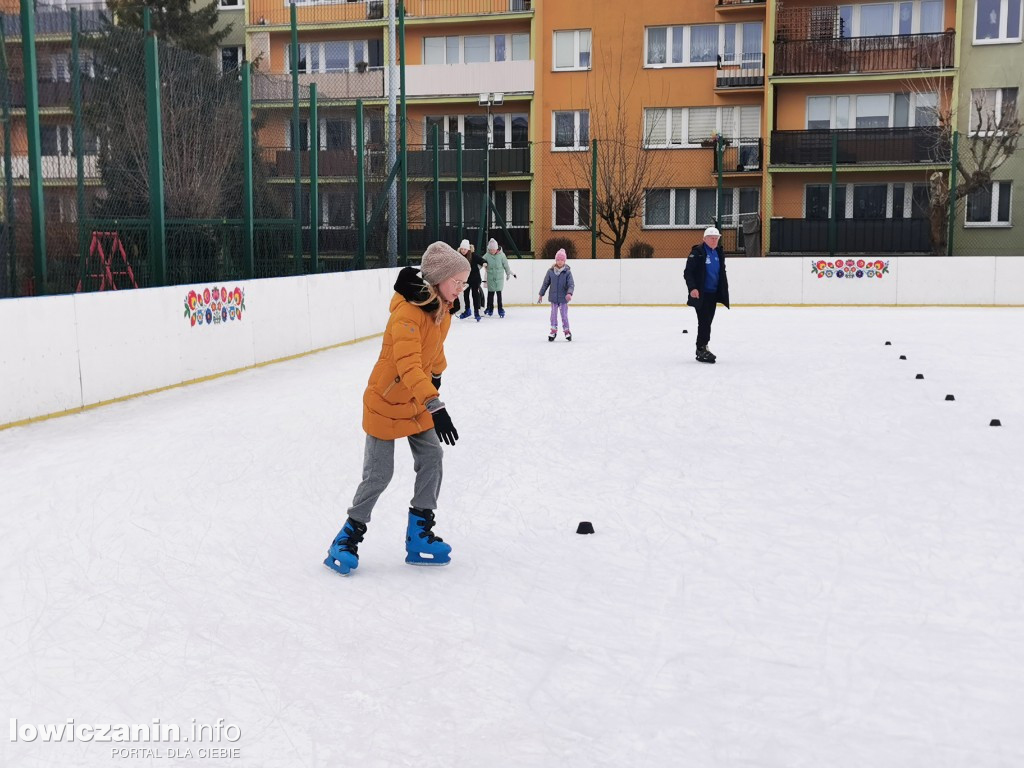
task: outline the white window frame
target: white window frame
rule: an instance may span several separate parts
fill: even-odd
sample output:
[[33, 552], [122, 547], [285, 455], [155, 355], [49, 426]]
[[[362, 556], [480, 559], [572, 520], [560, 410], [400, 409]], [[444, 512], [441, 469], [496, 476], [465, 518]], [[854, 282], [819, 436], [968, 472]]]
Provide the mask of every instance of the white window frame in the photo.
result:
[[[61, 123], [60, 124], [44, 123], [40, 129], [55, 129], [57, 134], [57, 154], [41, 154], [42, 157], [74, 157], [74, 136], [73, 125]], [[64, 146], [68, 147], [66, 152], [61, 151]]]
[[[977, 25], [979, 9], [979, 2], [975, 1], [972, 37], [973, 45], [994, 45], [1012, 43], [1018, 43], [1022, 41], [1022, 29], [1018, 28], [1015, 35], [1011, 35], [1007, 28], [1009, 3], [1014, 2], [1020, 3], [1024, 6], [1024, 0], [1000, 0], [1000, 27], [999, 36], [994, 38], [977, 38]], [[1024, 7], [1020, 7], [1018, 14], [1021, 26], [1024, 26]]]
[[[515, 189], [492, 189], [491, 194], [492, 203], [496, 206], [496, 196], [499, 191], [505, 194], [505, 210], [502, 214], [503, 219], [508, 229], [525, 229], [530, 227], [531, 222], [529, 221], [525, 224], [514, 224], [512, 221], [512, 194], [525, 194], [529, 196], [529, 190]], [[529, 205], [527, 210], [529, 211]]]
[[223, 10], [244, 10], [246, 6], [245, 0], [219, 0], [218, 7]]
[[[354, 192], [350, 192], [345, 190], [321, 190], [321, 212], [319, 224], [323, 229], [338, 230], [350, 230], [355, 229], [356, 221], [355, 198]], [[347, 194], [349, 198], [349, 224], [332, 223], [329, 219], [329, 197], [341, 194]]]
[[[524, 35], [528, 37], [530, 33], [513, 32], [474, 35], [432, 35], [423, 37], [423, 47], [421, 57], [421, 62], [426, 65], [426, 40], [440, 40], [444, 41], [445, 60], [443, 66], [467, 65], [465, 58], [465, 37], [489, 37], [489, 54], [488, 63], [497, 63], [496, 56], [496, 37], [501, 36], [505, 38], [505, 57], [500, 63], [515, 61], [521, 61], [530, 59], [513, 59], [513, 37], [517, 35]], [[447, 60], [448, 53], [447, 38], [458, 38], [459, 44], [459, 60], [452, 62]], [[469, 66], [484, 62], [471, 62]], [[430, 66], [441, 66], [441, 64], [433, 64]], [[526, 48], [529, 52], [529, 44]]]
[[[759, 110], [758, 123], [761, 124], [760, 104], [741, 104], [741, 105], [719, 106], [714, 105], [695, 107], [647, 107], [643, 109], [642, 130], [646, 132], [642, 139], [644, 149], [655, 150], [695, 149], [701, 147], [702, 137], [691, 140], [689, 136], [689, 109], [716, 109], [715, 131], [727, 139], [734, 141], [741, 139], [755, 139], [761, 136], [737, 136], [740, 119], [740, 109], [753, 107]], [[646, 133], [648, 111], [666, 111], [666, 145], [649, 144], [649, 137]], [[677, 114], [682, 123], [681, 132], [681, 144], [672, 143], [672, 126]], [[726, 132], [725, 110], [734, 110], [731, 123], [732, 129]]]
[[[758, 21], [685, 25], [656, 25], [644, 28], [644, 41], [643, 52], [644, 68], [654, 69], [696, 67], [718, 67], [717, 57], [712, 61], [690, 62], [691, 34], [691, 27], [718, 26], [718, 55], [724, 63], [735, 64], [743, 62], [746, 51], [743, 47], [743, 24], [761, 24], [761, 49], [756, 53], [764, 55], [763, 23]], [[666, 29], [666, 61], [662, 63], [653, 63], [649, 61], [650, 53], [649, 46], [650, 30]], [[683, 62], [671, 62], [671, 53], [674, 39], [678, 35], [682, 35]], [[734, 27], [734, 42], [732, 58], [726, 59], [726, 29], [729, 25]]]
[[[964, 205], [964, 228], [1012, 228], [1013, 208], [1013, 181], [1006, 179], [992, 179], [991, 184], [991, 218], [987, 221], [967, 221], [968, 205]], [[997, 219], [1000, 200], [1004, 184], [1009, 191], [1010, 201], [1008, 206], [1009, 218], [1006, 222]]]
[[219, 54], [218, 59], [218, 71], [222, 74], [224, 74], [223, 65], [223, 50], [232, 48], [237, 50], [238, 54], [239, 68], [239, 72], [245, 59], [245, 44], [241, 45], [229, 45], [221, 46], [217, 49]]
[[[306, 47], [306, 70], [300, 70], [298, 74], [318, 74], [342, 72], [357, 72], [357, 63], [354, 51], [354, 44], [359, 43], [363, 44], [366, 58], [363, 60], [368, 62], [369, 54], [370, 40], [347, 40], [319, 41], [303, 43], [299, 43], [300, 53], [300, 60], [302, 48]], [[326, 44], [347, 44], [349, 48], [349, 68], [345, 70], [326, 70]], [[290, 73], [291, 69], [290, 65], [291, 45], [285, 47], [285, 72]], [[317, 54], [318, 66], [315, 70], [311, 68], [311, 52], [314, 45], [318, 49]]]
[[[552, 60], [551, 71], [555, 72], [578, 71], [584, 71], [592, 69], [593, 61], [593, 34], [592, 29], [586, 28], [581, 29], [555, 30], [552, 33]], [[573, 57], [574, 65], [567, 67], [557, 67], [557, 51], [556, 50], [558, 35], [565, 32], [573, 33]], [[590, 63], [585, 67], [580, 64], [581, 49], [580, 40], [581, 33], [586, 32], [589, 36], [590, 51], [588, 55]]]
[[[844, 37], [849, 38], [856, 38], [863, 37], [860, 33], [861, 21], [861, 9], [867, 5], [876, 6], [885, 5], [892, 6], [892, 27], [888, 36], [900, 36], [899, 27], [900, 20], [899, 15], [901, 4], [910, 0], [892, 0], [891, 2], [875, 3], [842, 3], [836, 8], [851, 8], [852, 28]], [[921, 34], [922, 6], [922, 0], [912, 0], [913, 7], [910, 34]], [[943, 27], [951, 26], [945, 22], [945, 8], [943, 3]], [[938, 31], [924, 34], [940, 34], [942, 30]], [[836, 30], [837, 35], [840, 30]]]
[[[525, 115], [529, 122], [529, 112], [506, 113], [491, 111], [488, 116], [488, 123], [487, 128], [489, 147], [493, 149], [495, 134], [494, 127], [496, 118], [504, 118], [504, 149], [512, 148], [513, 122], [514, 115]], [[445, 126], [449, 126], [452, 119], [457, 121], [457, 132], [463, 136], [463, 146], [465, 150], [465, 114], [455, 115], [436, 115], [432, 114], [423, 116], [423, 135], [425, 143], [429, 144], [431, 140], [430, 126], [427, 121], [428, 117], [441, 118]], [[439, 129], [440, 149], [454, 149], [454, 145], [450, 138], [451, 132]], [[474, 114], [468, 116], [479, 117], [484, 115]], [[527, 127], [529, 134], [529, 123]]]
[[[845, 198], [844, 210], [839, 218], [853, 220], [854, 194], [854, 188], [858, 186], [875, 186], [884, 183], [886, 187], [886, 205], [885, 220], [899, 220], [910, 219], [913, 207], [913, 187], [921, 182], [907, 182], [863, 182], [839, 184], [836, 186], [844, 188]], [[829, 188], [829, 216], [831, 216], [833, 202], [831, 194], [831, 188], [829, 182], [806, 182], [803, 187], [803, 193], [801, 203], [801, 212], [802, 218], [806, 219], [807, 213], [807, 189], [812, 186]], [[903, 215], [898, 219], [893, 216], [895, 191], [896, 187], [902, 187], [904, 191], [904, 200]]]
[[[347, 150], [355, 152], [356, 122], [355, 117], [344, 117], [339, 119], [332, 116], [320, 116], [318, 120], [319, 127], [318, 136], [318, 151], [327, 151], [327, 124], [328, 118], [333, 122], [346, 121], [350, 123], [353, 146]], [[285, 151], [292, 151], [292, 140], [291, 117], [285, 122]], [[308, 115], [300, 117], [300, 132], [302, 124], [305, 124], [305, 135], [307, 146], [311, 146], [312, 136]], [[370, 140], [370, 128], [369, 121], [364, 121], [364, 144], [368, 144]], [[347, 151], [343, 148], [330, 150], [336, 152]], [[310, 150], [298, 150], [304, 152]]]
[[[589, 116], [589, 110], [552, 110], [552, 152], [574, 152], [587, 151], [590, 147], [590, 136], [591, 134]], [[566, 147], [562, 147], [556, 146], [557, 136], [557, 114], [573, 114], [573, 145]], [[587, 112], [588, 118], [588, 141], [584, 144], [580, 145], [580, 115]]]
[[[644, 190], [643, 209], [641, 216], [641, 229], [654, 231], [665, 230], [687, 231], [692, 230], [702, 231], [708, 223], [696, 222], [697, 195], [698, 191], [716, 193], [717, 189], [713, 187], [656, 187]], [[677, 192], [684, 190], [688, 193], [686, 203], [688, 214], [687, 218], [696, 223], [681, 225], [671, 223], [667, 225], [651, 225], [647, 223], [646, 214], [646, 203], [648, 193], [665, 189], [670, 192], [669, 218], [670, 222], [674, 222], [678, 203]], [[738, 216], [761, 212], [740, 211], [740, 193], [744, 191], [756, 191], [758, 195], [758, 208], [762, 204], [760, 187], [737, 187], [723, 189], [722, 193], [731, 193], [733, 214], [729, 214], [730, 222], [722, 222], [723, 226], [738, 226]]]
[[[838, 99], [847, 99], [847, 127], [852, 130], [856, 130], [857, 110], [857, 96], [888, 96], [888, 127], [892, 128], [895, 121], [895, 99], [898, 94], [894, 93], [818, 94], [808, 95], [805, 99], [805, 130], [813, 130], [808, 127], [810, 120], [810, 102], [812, 98], [830, 98], [830, 124], [828, 130], [846, 130], [839, 128]], [[919, 105], [917, 92], [911, 92], [907, 127], [916, 127], [916, 115]], [[928, 92], [920, 96], [933, 96], [938, 104], [938, 92]]]
[[1017, 90], [1018, 108], [1020, 108], [1019, 101], [1021, 89], [1014, 86], [1007, 86], [1007, 87], [971, 89], [968, 120], [968, 136], [984, 136], [1003, 135], [1001, 130], [991, 131], [971, 130], [970, 125], [973, 120], [975, 105], [975, 93], [981, 91], [994, 91], [996, 95], [994, 112], [996, 117], [1000, 118], [1002, 115], [1004, 96], [1004, 92], [1008, 90]]
[[[590, 231], [590, 226], [580, 224], [580, 207], [579, 203], [580, 193], [584, 191], [589, 192], [589, 189], [557, 189], [552, 190], [551, 211], [551, 226], [552, 230], [565, 231]], [[573, 192], [573, 210], [575, 223], [572, 225], [560, 225], [556, 224], [557, 205], [557, 194], [567, 192]], [[588, 216], [591, 214], [588, 210]]]

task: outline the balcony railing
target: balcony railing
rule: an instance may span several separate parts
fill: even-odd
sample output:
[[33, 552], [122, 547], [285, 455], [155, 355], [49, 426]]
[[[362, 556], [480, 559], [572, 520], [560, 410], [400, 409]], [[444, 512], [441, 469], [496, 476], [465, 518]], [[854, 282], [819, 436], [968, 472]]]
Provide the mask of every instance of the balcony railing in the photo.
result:
[[728, 8], [752, 6], [758, 6], [765, 7], [766, 3], [766, 0], [717, 0], [716, 5], [720, 8]]
[[407, 66], [406, 91], [408, 96], [439, 96], [474, 95], [488, 92], [505, 93], [533, 93], [535, 80], [535, 62], [531, 60], [446, 65], [440, 64]]
[[774, 76], [863, 73], [945, 69], [953, 66], [955, 32], [950, 31], [943, 33], [847, 38], [775, 40]]
[[[381, 98], [385, 95], [384, 86], [384, 74], [382, 68], [371, 68], [363, 72], [354, 71], [332, 72], [313, 74], [299, 74], [300, 100], [309, 99], [309, 84], [316, 82], [319, 100], [341, 99]], [[253, 102], [291, 102], [292, 98], [291, 76], [286, 73], [262, 74], [253, 78]]]
[[[841, 219], [836, 222], [835, 253], [848, 254], [864, 254], [931, 253], [930, 221], [925, 218], [905, 219]], [[829, 220], [773, 218], [770, 223], [770, 249], [773, 254], [829, 254]]]
[[[463, 238], [469, 239], [471, 243], [477, 243], [480, 229], [478, 225], [471, 226], [467, 224], [461, 232], [454, 226], [442, 225], [439, 237], [435, 236], [433, 227], [429, 225], [420, 229], [409, 229], [409, 253], [422, 253], [430, 243], [438, 239], [451, 243], [457, 243]], [[515, 251], [508, 242], [510, 237], [520, 254], [533, 252], [530, 231], [530, 227], [508, 227], [508, 238], [500, 228], [493, 226], [488, 231], [484, 239], [485, 243], [491, 236], [501, 245], [504, 252], [510, 257], [514, 255]]]
[[798, 131], [772, 131], [770, 159], [772, 164], [805, 165], [831, 165], [833, 136], [836, 142], [836, 158], [838, 164], [893, 164], [946, 163], [950, 161], [949, 142], [940, 141], [939, 129], [935, 127], [916, 127], [912, 128], [885, 128], [829, 130], [821, 129]]
[[[490, 177], [524, 175], [530, 174], [530, 145], [519, 147], [489, 149], [489, 173]], [[421, 149], [417, 147], [408, 149], [409, 176], [415, 178], [432, 178], [434, 173], [433, 168], [433, 150], [428, 147]], [[480, 149], [463, 149], [463, 178], [484, 178], [484, 151]], [[457, 150], [441, 149], [439, 153], [440, 177], [453, 178], [457, 175]]]
[[763, 87], [765, 80], [765, 58], [763, 53], [756, 53], [752, 54], [743, 54], [742, 62], [723, 62], [722, 56], [717, 57], [716, 88], [756, 88]]
[[[103, 3], [75, 4], [68, 8], [61, 6], [49, 6], [41, 3], [36, 6], [35, 21], [35, 33], [37, 37], [71, 37], [71, 7], [79, 11], [80, 31], [84, 33], [100, 32], [111, 15]], [[17, 10], [12, 13], [4, 13], [2, 24], [6, 40], [21, 39], [21, 23]]]
[[[70, 109], [72, 105], [72, 90], [71, 83], [60, 80], [56, 81], [41, 80], [38, 84], [38, 91], [39, 107], [44, 108], [64, 107]], [[9, 82], [10, 91], [11, 107], [16, 109], [25, 108], [26, 104], [24, 84], [24, 80], [12, 78]], [[87, 100], [93, 93], [94, 83], [91, 79], [83, 77], [81, 83], [83, 100]]]
[[[296, 5], [297, 23], [302, 24], [318, 23], [325, 24], [353, 24], [387, 18], [391, 3], [384, 0], [312, 0], [304, 2], [300, 0]], [[406, 19], [438, 17], [481, 16], [531, 12], [535, 0], [404, 0]], [[283, 3], [279, 0], [249, 0], [252, 23], [257, 26], [287, 26], [290, 22], [290, 10], [287, 3]]]
[[[723, 173], [759, 172], [762, 168], [763, 146], [763, 138], [742, 138], [733, 140], [722, 149], [722, 167]], [[714, 152], [713, 172], [718, 173], [718, 155]]]
[[[57, 181], [61, 180], [74, 181], [77, 177], [77, 158], [72, 155], [43, 155], [41, 157], [42, 179]], [[29, 157], [21, 155], [14, 155], [11, 160], [12, 178], [17, 179], [28, 179], [30, 172]], [[94, 154], [84, 156], [83, 161], [84, 178], [99, 178], [98, 157]], [[0, 157], [0, 175], [5, 174], [4, 162]]]

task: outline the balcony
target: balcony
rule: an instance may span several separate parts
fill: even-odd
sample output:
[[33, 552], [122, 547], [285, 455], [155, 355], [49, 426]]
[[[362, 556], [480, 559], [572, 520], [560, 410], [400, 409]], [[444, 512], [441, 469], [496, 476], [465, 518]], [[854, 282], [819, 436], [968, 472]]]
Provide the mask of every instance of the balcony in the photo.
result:
[[[522, 147], [494, 148], [489, 150], [490, 177], [527, 175], [531, 173], [531, 147], [527, 145]], [[408, 158], [409, 174], [410, 178], [433, 178], [433, 150], [428, 146], [421, 150], [420, 145], [415, 148], [410, 147], [407, 154]], [[480, 149], [464, 149], [463, 154], [463, 178], [481, 179], [484, 177], [484, 151]], [[441, 149], [439, 153], [439, 169], [441, 178], [455, 178], [457, 174], [457, 150]]]
[[[77, 178], [77, 158], [71, 155], [43, 155], [41, 159], [42, 177], [44, 181], [63, 181], [74, 182]], [[16, 155], [11, 158], [12, 178], [17, 179], [29, 179], [29, 156]], [[84, 178], [99, 178], [98, 159], [96, 155], [87, 155], [83, 158]], [[0, 177], [6, 172], [2, 158], [0, 158]]]
[[943, 33], [868, 37], [784, 40], [780, 37], [775, 43], [774, 76], [823, 75], [859, 74], [947, 69], [952, 67], [955, 47], [955, 32], [950, 31]]
[[535, 62], [531, 60], [521, 61], [489, 62], [464, 65], [409, 65], [406, 70], [406, 87], [408, 96], [475, 96], [481, 93], [533, 93], [535, 78]]
[[[740, 138], [722, 148], [722, 174], [745, 173], [759, 173], [762, 169], [763, 147], [763, 138]], [[713, 153], [713, 173], [718, 173], [718, 158], [717, 153]]]
[[755, 7], [766, 8], [766, 0], [717, 0], [716, 5], [716, 10], [722, 11]]
[[[309, 1], [297, 0], [296, 5], [297, 24], [327, 24], [354, 25], [383, 20], [389, 5], [385, 0], [315, 0]], [[278, 0], [248, 0], [250, 7], [249, 11], [252, 22], [249, 26], [285, 27], [290, 26], [290, 12], [289, 3]]]
[[[79, 10], [79, 30], [83, 33], [93, 33], [102, 31], [107, 19], [110, 15], [104, 3], [88, 3], [74, 4], [67, 8], [60, 6], [48, 6], [40, 3], [36, 6], [35, 21], [35, 33], [37, 38], [58, 38], [71, 36], [71, 8]], [[21, 22], [17, 9], [11, 13], [4, 13], [2, 21], [5, 40], [21, 39]]]
[[763, 88], [765, 80], [765, 59], [763, 53], [745, 54], [741, 63], [723, 63], [722, 56], [718, 56], [715, 89], [758, 89]]
[[[318, 100], [349, 100], [385, 97], [383, 68], [371, 68], [364, 72], [349, 71], [299, 75], [300, 99], [304, 101], [309, 98], [309, 85], [315, 82], [317, 86]], [[291, 76], [285, 72], [275, 74], [262, 74], [253, 78], [252, 85], [254, 102], [291, 102], [292, 98]]]
[[949, 142], [939, 142], [940, 136], [936, 127], [845, 129], [841, 130], [820, 129], [797, 131], [772, 131], [770, 157], [771, 165], [797, 165], [830, 166], [832, 161], [833, 135], [837, 144], [837, 162], [842, 165], [929, 164], [948, 163], [950, 159]]
[[[841, 219], [836, 222], [835, 254], [927, 254], [931, 252], [930, 221], [926, 218], [906, 219]], [[773, 218], [770, 223], [770, 250], [773, 255], [792, 254], [829, 254], [829, 220], [817, 220]]]
[[405, 8], [406, 18], [412, 20], [416, 18], [490, 15], [521, 13], [532, 13], [534, 0], [405, 0]]
[[[42, 80], [38, 82], [38, 99], [40, 108], [64, 108], [70, 110], [72, 105], [72, 91], [71, 82], [60, 80], [56, 81]], [[15, 109], [24, 109], [26, 104], [24, 80], [20, 79], [9, 80], [11, 107]], [[82, 77], [81, 84], [83, 101], [88, 99], [93, 93], [94, 83], [90, 78]]]
[[[338, 177], [355, 179], [357, 170], [356, 155], [352, 149], [328, 149], [319, 151], [317, 157], [319, 178]], [[295, 152], [285, 148], [261, 147], [261, 155], [271, 178], [276, 179], [294, 179], [295, 167]], [[364, 168], [367, 176], [379, 176], [385, 172], [385, 153], [380, 151], [364, 152]], [[308, 178], [310, 174], [310, 151], [299, 151], [300, 161], [300, 176]]]

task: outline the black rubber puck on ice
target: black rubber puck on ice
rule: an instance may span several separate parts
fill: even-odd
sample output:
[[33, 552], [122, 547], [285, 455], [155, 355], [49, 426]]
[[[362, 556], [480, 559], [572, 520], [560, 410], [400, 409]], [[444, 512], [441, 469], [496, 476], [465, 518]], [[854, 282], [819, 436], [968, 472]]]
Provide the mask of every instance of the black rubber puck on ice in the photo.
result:
[[992, 419], [990, 423], [990, 426], [1001, 426], [1001, 421], [998, 419]]
[[920, 380], [924, 379], [924, 378], [923, 374], [919, 373], [918, 373], [915, 378], [915, 379]]
[[955, 398], [953, 394], [947, 394], [945, 398], [945, 401], [955, 401]]
[[683, 329], [682, 333], [687, 335], [688, 331], [687, 329]]
[[592, 534], [595, 532], [592, 523], [587, 521], [583, 521], [579, 523], [577, 530], [577, 534]]
[[885, 341], [885, 346], [891, 346], [891, 341]]
[[905, 360], [907, 359], [905, 355], [900, 355], [899, 358], [901, 360]]

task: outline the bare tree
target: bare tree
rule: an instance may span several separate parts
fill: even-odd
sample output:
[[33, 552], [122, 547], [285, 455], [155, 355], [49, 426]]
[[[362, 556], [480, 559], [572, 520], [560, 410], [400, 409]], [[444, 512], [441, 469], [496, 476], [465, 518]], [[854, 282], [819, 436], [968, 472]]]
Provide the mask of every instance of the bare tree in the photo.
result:
[[[616, 57], [605, 47], [600, 64], [588, 73], [584, 102], [589, 114], [589, 134], [598, 144], [596, 197], [597, 237], [602, 243], [612, 246], [614, 258], [620, 258], [633, 221], [642, 215], [646, 191], [657, 186], [667, 167], [666, 153], [644, 149], [643, 126], [637, 127], [636, 114], [639, 108], [634, 96], [642, 69], [638, 66], [627, 72], [621, 53]], [[592, 152], [568, 152], [556, 173], [560, 186], [576, 189], [590, 188], [592, 179]], [[578, 221], [590, 224], [589, 199], [576, 195]], [[649, 103], [661, 103], [665, 101], [652, 98]]]
[[[1015, 103], [997, 106], [994, 100], [990, 103], [985, 96], [985, 90], [971, 100], [968, 133], [958, 136], [955, 180], [951, 187], [948, 171], [935, 171], [929, 175], [930, 212], [929, 217], [931, 240], [933, 253], [940, 256], [946, 253], [951, 201], [954, 206], [970, 195], [991, 186], [995, 174], [1017, 151], [1023, 125]], [[934, 157], [951, 162], [953, 137], [957, 124], [957, 110], [951, 105], [934, 107], [934, 131], [932, 140]]]

